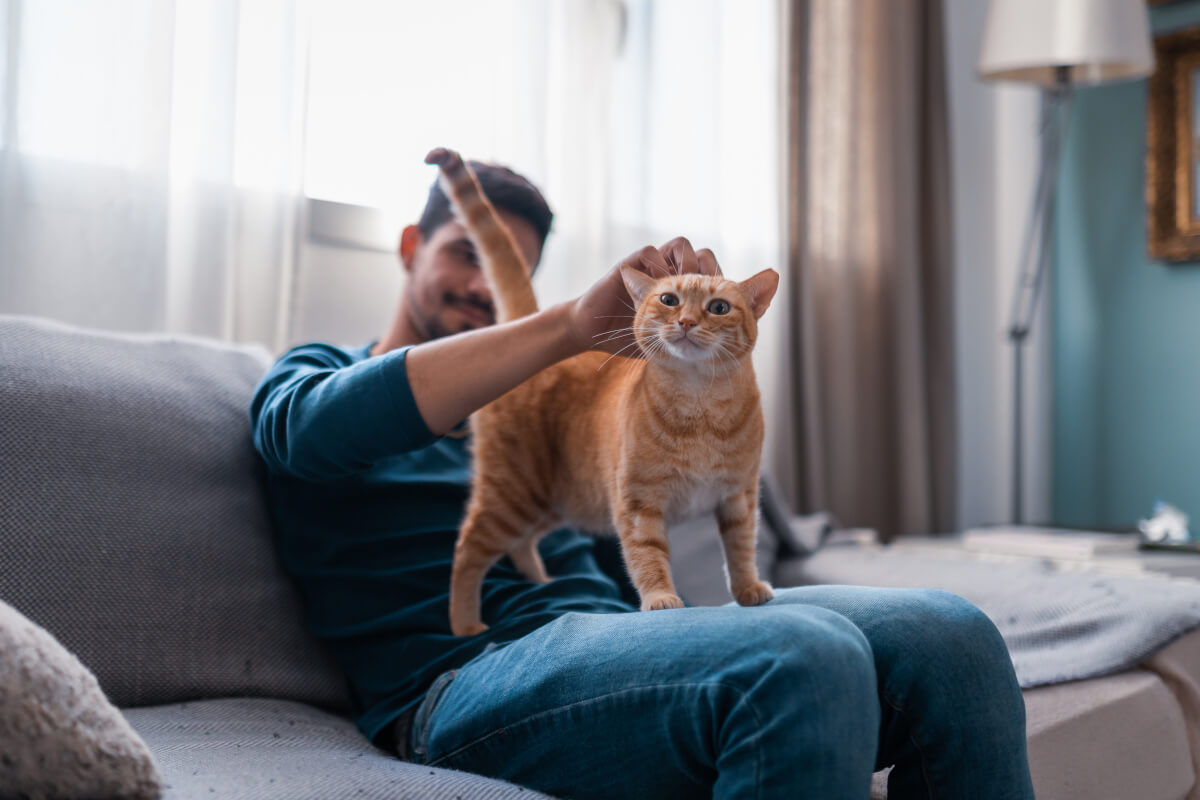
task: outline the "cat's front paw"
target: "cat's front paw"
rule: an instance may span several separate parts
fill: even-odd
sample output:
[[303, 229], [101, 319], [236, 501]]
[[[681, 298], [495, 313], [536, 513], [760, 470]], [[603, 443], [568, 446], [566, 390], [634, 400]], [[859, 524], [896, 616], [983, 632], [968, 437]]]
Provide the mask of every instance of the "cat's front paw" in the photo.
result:
[[754, 606], [763, 604], [775, 597], [772, 587], [764, 581], [760, 580], [734, 590], [734, 596], [738, 604], [744, 606]]
[[683, 608], [685, 603], [676, 595], [665, 592], [658, 592], [646, 595], [642, 600], [641, 611], [648, 611], [666, 609]]
[[462, 623], [451, 620], [451, 627], [453, 634], [458, 637], [473, 636], [488, 630], [489, 626], [481, 622], [471, 623]]

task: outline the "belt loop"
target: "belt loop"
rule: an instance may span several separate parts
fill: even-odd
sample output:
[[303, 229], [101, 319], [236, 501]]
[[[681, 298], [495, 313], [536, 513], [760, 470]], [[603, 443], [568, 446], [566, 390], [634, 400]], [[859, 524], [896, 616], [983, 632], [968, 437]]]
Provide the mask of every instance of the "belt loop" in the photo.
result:
[[432, 717], [443, 694], [457, 674], [457, 670], [450, 670], [439, 675], [430, 687], [421, 703], [417, 707], [416, 712], [413, 717], [409, 740], [412, 755], [417, 757], [422, 764], [426, 762], [427, 749], [430, 725]]

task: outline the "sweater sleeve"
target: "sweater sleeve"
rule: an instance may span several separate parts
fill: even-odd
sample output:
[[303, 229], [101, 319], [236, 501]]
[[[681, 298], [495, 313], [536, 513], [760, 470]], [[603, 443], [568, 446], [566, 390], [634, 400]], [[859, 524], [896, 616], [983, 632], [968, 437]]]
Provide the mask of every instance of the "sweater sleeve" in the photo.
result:
[[436, 439], [420, 415], [406, 374], [407, 347], [361, 360], [342, 349], [321, 343], [297, 347], [281, 357], [260, 381], [251, 404], [250, 417], [255, 446], [270, 470], [308, 480], [326, 480], [345, 476], [371, 467], [382, 457], [425, 447]]

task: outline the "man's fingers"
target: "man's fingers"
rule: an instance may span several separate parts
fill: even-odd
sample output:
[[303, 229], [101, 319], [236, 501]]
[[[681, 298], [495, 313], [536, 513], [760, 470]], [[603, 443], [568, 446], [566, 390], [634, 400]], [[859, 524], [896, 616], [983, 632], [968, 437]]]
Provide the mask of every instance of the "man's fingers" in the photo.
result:
[[655, 278], [660, 278], [674, 271], [657, 247], [647, 246], [629, 258], [628, 262]]
[[689, 240], [683, 237], [676, 237], [659, 248], [648, 246], [628, 257], [621, 265], [628, 264], [655, 278], [659, 278], [674, 274], [686, 274], [723, 275], [712, 251], [706, 248], [698, 252], [694, 250]]
[[641, 250], [631, 254], [613, 269], [613, 273], [619, 280], [619, 274], [622, 267], [630, 266], [657, 279], [675, 272], [657, 248], [648, 245]]
[[666, 243], [661, 249], [671, 267], [673, 272], [680, 273], [697, 273], [701, 271], [697, 256], [690, 242], [685, 237], [678, 237]]
[[710, 249], [705, 248], [696, 253], [700, 273], [705, 275], [716, 276], [721, 276], [722, 273], [713, 253]]

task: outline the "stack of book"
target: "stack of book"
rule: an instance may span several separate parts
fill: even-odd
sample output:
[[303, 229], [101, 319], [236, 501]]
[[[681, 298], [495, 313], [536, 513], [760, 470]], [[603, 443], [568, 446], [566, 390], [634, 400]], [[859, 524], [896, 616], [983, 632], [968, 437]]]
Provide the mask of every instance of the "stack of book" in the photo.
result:
[[1133, 554], [1138, 550], [1139, 536], [1135, 533], [1106, 533], [1026, 526], [994, 526], [968, 530], [963, 534], [961, 544], [967, 550], [984, 553], [1064, 559], [1086, 560], [1101, 555]]

